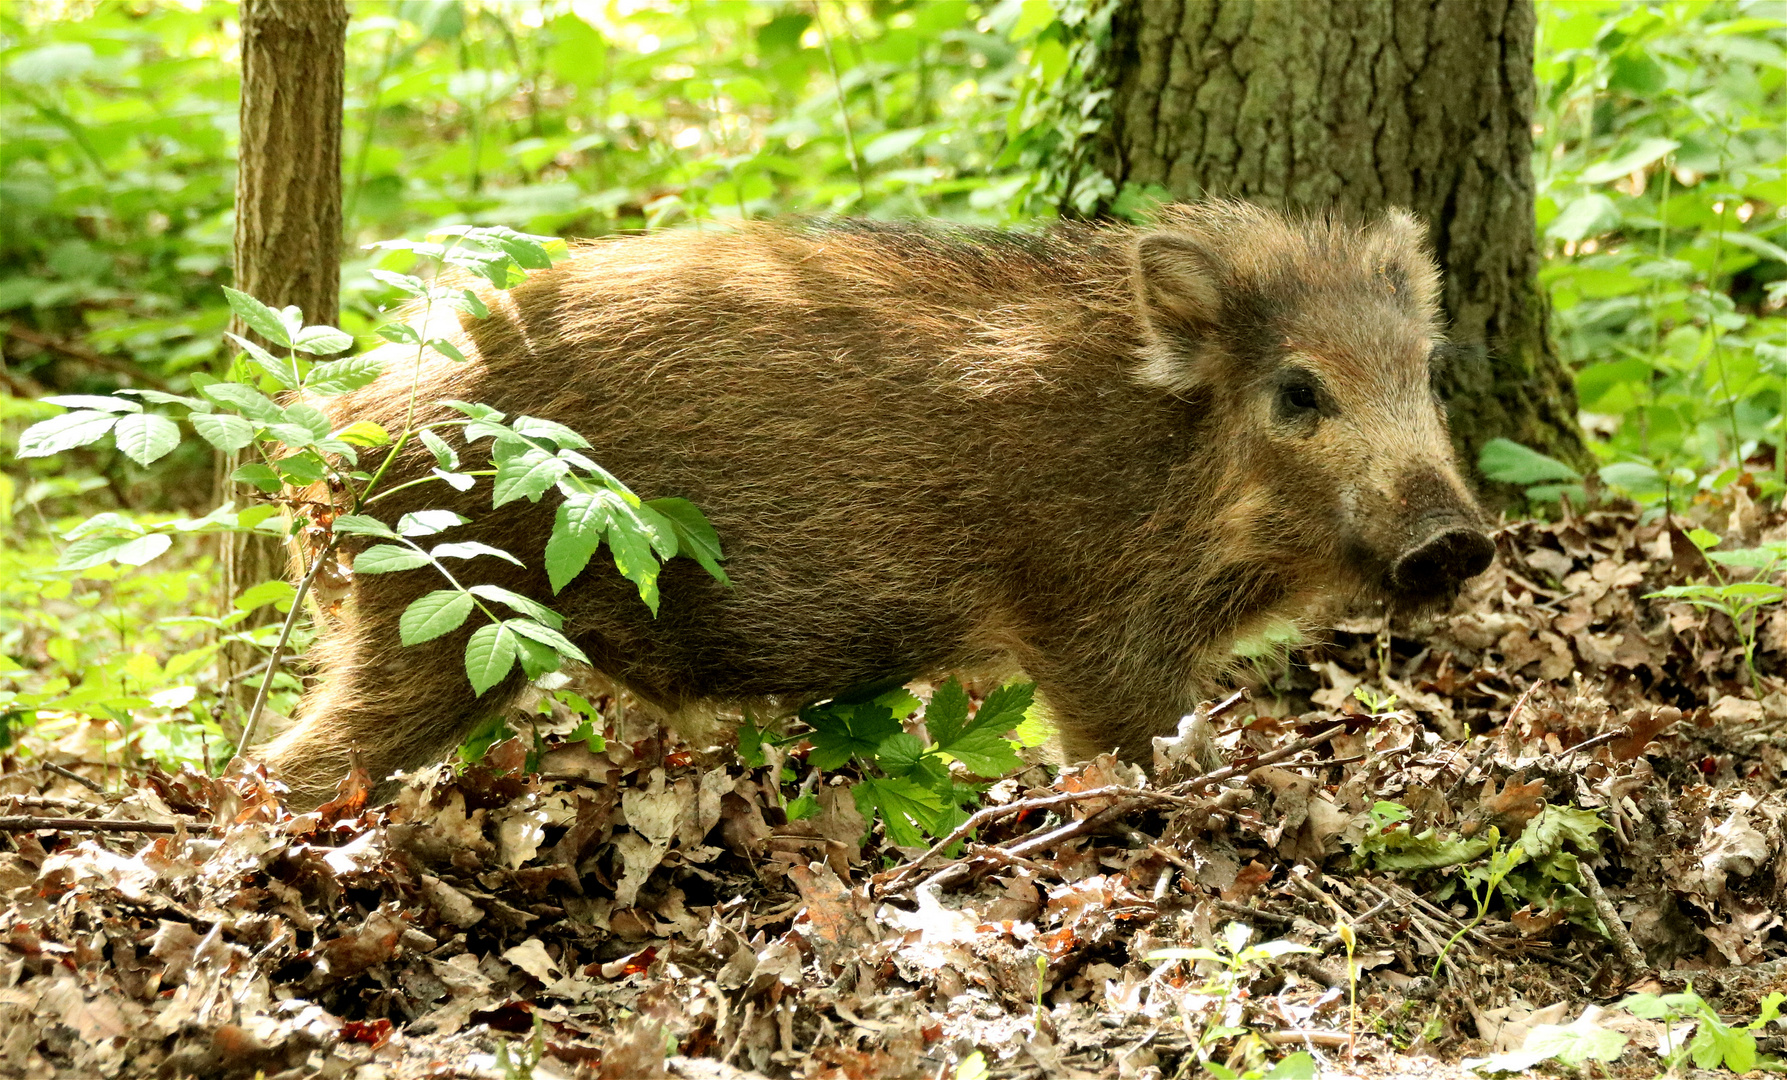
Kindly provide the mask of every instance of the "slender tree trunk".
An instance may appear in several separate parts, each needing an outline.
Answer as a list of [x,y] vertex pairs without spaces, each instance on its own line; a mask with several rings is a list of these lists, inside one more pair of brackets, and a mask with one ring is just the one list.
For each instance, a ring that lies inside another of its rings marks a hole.
[[[241,6],[242,76],[234,257],[234,286],[274,307],[299,306],[309,324],[334,324],[338,317],[341,231],[341,139],[347,10],[343,0],[243,0]],[[282,576],[286,562],[279,543],[265,536],[236,536],[225,546],[223,562],[226,603],[251,584]],[[259,660],[255,650],[231,643],[223,651],[222,667],[240,705],[252,699],[256,680],[239,676]],[[223,496],[245,504],[251,491],[227,480],[237,463],[231,460],[223,471]],[[237,319],[230,331],[267,345]],[[246,626],[264,625],[273,611],[265,607]]]
[[1452,336],[1466,356],[1442,382],[1461,459],[1473,467],[1482,443],[1501,435],[1570,461],[1584,463],[1573,385],[1548,340],[1548,304],[1540,285],[1531,170],[1535,13],[1529,0],[1119,0],[1099,75],[1111,91],[1109,118],[1096,138],[1092,159],[1118,186],[1162,187],[1175,198],[1236,197],[1292,209],[1366,216],[1391,206],[1409,207],[1425,221],[1445,275],[1444,304]]

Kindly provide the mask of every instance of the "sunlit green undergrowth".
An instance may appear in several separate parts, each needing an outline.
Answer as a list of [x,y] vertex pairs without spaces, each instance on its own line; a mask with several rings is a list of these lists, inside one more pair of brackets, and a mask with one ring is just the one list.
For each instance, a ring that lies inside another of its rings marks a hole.
[[[1782,491],[1787,407],[1787,213],[1787,7],[1767,2],[1633,4],[1593,1],[1541,4],[1540,94],[1535,161],[1539,189],[1538,222],[1548,257],[1541,272],[1554,304],[1553,332],[1564,359],[1575,370],[1583,418],[1600,464],[1598,484],[1651,505],[1726,486],[1747,470],[1764,495]],[[1582,481],[1576,471],[1509,462],[1504,447],[1496,462],[1513,482],[1541,485],[1535,496],[1554,499]]]

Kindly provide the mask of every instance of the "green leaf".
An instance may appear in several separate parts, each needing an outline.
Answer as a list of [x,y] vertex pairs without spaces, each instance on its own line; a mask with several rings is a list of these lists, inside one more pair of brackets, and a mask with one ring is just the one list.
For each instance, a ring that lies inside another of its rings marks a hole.
[[234,409],[253,420],[265,424],[286,423],[285,410],[257,390],[240,383],[230,382],[217,382],[198,388],[201,395],[221,406]]
[[146,466],[166,455],[180,443],[179,427],[167,417],[148,413],[133,413],[121,417],[116,424],[114,435],[119,450],[139,465]]
[[352,336],[334,327],[318,325],[304,327],[293,337],[292,348],[314,355],[330,355],[344,351],[354,345]]
[[352,445],[371,448],[385,445],[391,442],[390,434],[381,426],[369,421],[358,421],[334,433],[333,437]]
[[376,380],[381,372],[382,362],[374,356],[366,355],[321,363],[312,369],[305,381],[305,391],[320,396],[334,396],[360,388]]
[[276,464],[283,481],[287,484],[296,487],[302,487],[318,482],[325,475],[326,465],[312,453],[308,451],[279,459]]
[[110,431],[120,418],[115,413],[83,410],[63,414],[32,425],[20,436],[16,456],[20,458],[45,457],[97,441]]
[[456,589],[444,589],[430,592],[412,602],[401,615],[399,626],[401,643],[407,646],[431,640],[459,628],[475,608],[472,596]]
[[215,448],[226,453],[241,449],[252,442],[255,436],[255,426],[241,417],[225,413],[193,413],[188,418],[197,433]]
[[435,509],[402,514],[396,526],[396,530],[399,535],[410,537],[434,535],[466,523],[470,520],[451,510]]
[[1643,140],[1634,148],[1622,154],[1599,162],[1584,169],[1578,178],[1582,183],[1594,185],[1624,178],[1635,172],[1648,167],[1680,147],[1680,142],[1665,138],[1651,137]]
[[372,546],[361,552],[354,559],[353,568],[356,573],[365,574],[385,573],[412,569],[427,565],[430,560],[423,553],[398,545],[383,544]]
[[365,515],[342,515],[334,519],[333,532],[354,535],[369,535],[389,539],[396,539],[398,534],[379,520]]
[[79,394],[46,396],[38,400],[46,403],[62,406],[68,409],[83,409],[114,413],[137,413],[142,411],[142,405],[127,399],[109,396]]
[[640,518],[631,512],[631,508],[608,492],[602,492],[609,500],[611,522],[606,537],[616,569],[625,577],[635,583],[641,599],[655,616],[658,610],[659,600],[656,582],[660,566],[653,550],[654,537]]
[[490,311],[479,296],[472,289],[464,289],[458,302],[463,310],[480,320],[489,319]]
[[959,738],[967,724],[970,700],[957,678],[952,676],[935,689],[925,711],[925,726],[933,742],[946,753],[949,745]]
[[1501,482],[1525,485],[1553,481],[1581,482],[1580,473],[1568,465],[1505,438],[1493,438],[1484,445],[1479,456],[1479,468],[1487,479]]
[[1015,728],[1022,723],[1027,712],[1033,704],[1035,683],[1013,682],[1000,687],[989,694],[983,702],[971,725],[969,730],[989,729],[1001,734]]
[[976,776],[996,778],[1021,767],[1023,763],[1012,742],[1002,734],[1002,730],[991,727],[982,727],[969,730],[947,746],[939,746],[938,750],[954,758]]
[[1780,562],[1783,556],[1782,552],[1763,547],[1757,548],[1705,552],[1707,558],[1723,565],[1762,570],[1770,568]]
[[556,671],[562,666],[561,655],[552,647],[517,632],[512,638],[515,643],[524,674],[529,679],[536,679],[548,673]]
[[486,625],[475,631],[466,647],[465,658],[467,675],[476,693],[481,695],[506,677],[516,661],[518,650],[514,632],[504,623]]
[[438,466],[445,470],[453,470],[459,468],[459,460],[457,454],[439,435],[427,428],[423,428],[418,431],[418,436],[435,457]]
[[83,537],[71,544],[64,552],[57,568],[66,571],[82,570],[110,562],[133,566],[140,566],[163,553],[171,546],[171,538],[166,534],[152,533],[147,535],[128,537],[96,535]]
[[692,558],[722,585],[730,585],[729,579],[719,564],[723,557],[718,537],[708,520],[691,501],[681,498],[662,498],[652,500],[644,504],[665,519],[674,530],[679,552]]
[[526,619],[505,620],[505,625],[518,635],[549,647],[560,655],[586,665],[590,662],[586,654],[559,631],[541,623]]
[[421,342],[420,333],[414,328],[404,323],[389,323],[376,328],[375,333],[386,340],[394,343],[417,344]]
[[580,492],[569,495],[556,511],[554,526],[545,550],[545,561],[551,587],[555,594],[585,569],[594,552],[600,545],[609,526],[610,516],[607,505],[593,494]]
[[367,271],[369,276],[383,284],[396,289],[412,297],[421,297],[427,294],[427,285],[419,278],[373,267]]
[[942,801],[938,795],[905,779],[867,779],[856,785],[853,792],[860,805],[866,803],[882,820],[889,842],[898,847],[913,847],[922,846],[935,814],[942,809]]
[[1619,209],[1607,195],[1596,192],[1584,195],[1569,202],[1545,230],[1547,236],[1566,242],[1578,242],[1591,235],[1597,235],[1616,227],[1620,221]]
[[1265,1074],[1265,1080],[1316,1080],[1318,1073],[1316,1062],[1312,1055],[1306,1051],[1298,1051],[1283,1058]]
[[532,438],[548,439],[559,447],[589,448],[591,444],[575,431],[567,426],[551,421],[524,415],[516,418],[510,424],[511,429],[519,434]]
[[911,734],[901,732],[890,737],[880,744],[876,754],[877,762],[888,776],[898,778],[907,776],[915,770],[926,749],[924,742]]
[[504,457],[499,443],[498,454],[499,459],[494,482],[493,507],[500,507],[511,501],[524,497],[535,502],[560,479],[568,473],[569,467],[562,461],[540,449],[530,446],[518,453]]
[[327,417],[318,409],[311,405],[300,402],[284,408],[285,421],[307,430],[311,440],[321,440],[329,437],[332,433],[331,424]]
[[233,600],[233,607],[238,610],[249,611],[271,604],[276,605],[279,611],[289,611],[297,592],[289,582],[282,580],[266,580],[244,590]]
[[862,155],[865,162],[872,165],[881,163],[906,152],[925,139],[929,132],[923,128],[914,128],[889,132],[870,141],[864,146]]
[[232,480],[251,485],[267,494],[277,494],[284,486],[279,474],[266,465],[255,462],[238,467],[232,474]]
[[811,738],[813,748],[808,759],[813,766],[826,770],[838,768],[854,757],[872,759],[887,740],[902,733],[902,726],[885,705],[872,701],[853,705],[830,704],[802,710],[801,719],[814,729]]
[[197,398],[148,389],[125,388],[114,393],[139,397],[148,402],[162,404],[178,404],[202,412],[207,412],[213,407],[210,403]]
[[1717,546],[1723,541],[1718,535],[1704,528],[1697,527],[1685,533],[1687,537],[1700,551],[1706,552]]
[[469,592],[479,597],[504,604],[554,629],[562,629],[563,617],[546,606],[503,587],[485,584],[471,586]]
[[295,361],[290,358],[277,357],[253,342],[236,334],[226,332],[226,336],[235,341],[245,351],[252,361],[285,389],[291,389],[299,385],[300,375]]
[[448,558],[469,559],[481,556],[494,556],[518,566],[524,565],[518,558],[503,550],[481,542],[467,541],[437,545],[431,549],[430,554],[435,559]]
[[279,314],[260,301],[247,294],[226,286],[223,290],[231,309],[250,329],[276,344],[290,347],[291,338]]
[[432,338],[427,341],[426,345],[442,355],[456,362],[465,363],[469,360],[453,341],[443,338]]

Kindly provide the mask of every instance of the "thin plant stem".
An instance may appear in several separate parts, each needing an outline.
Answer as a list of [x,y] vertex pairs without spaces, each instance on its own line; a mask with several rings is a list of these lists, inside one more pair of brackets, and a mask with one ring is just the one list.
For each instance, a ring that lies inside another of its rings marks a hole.
[[339,534],[332,534],[330,540],[308,570],[300,583],[280,633],[267,662],[266,671],[243,728],[236,752],[236,757],[245,757],[256,735],[260,717],[268,697],[286,646],[302,612],[304,600],[315,577],[326,560],[333,558]]
[[395,55],[398,32],[398,24],[394,21],[387,35],[384,49],[367,109],[367,114],[355,160],[353,183],[343,218],[343,228],[351,234],[362,192],[369,160],[369,154],[382,103],[383,80],[388,74]]
[[821,7],[816,1],[813,5],[814,22],[820,33],[824,53],[834,85],[834,90],[838,105],[841,124],[845,139],[848,156],[859,187],[859,194],[863,204],[867,205],[868,197],[863,169],[855,144],[853,133],[829,34],[825,26]]

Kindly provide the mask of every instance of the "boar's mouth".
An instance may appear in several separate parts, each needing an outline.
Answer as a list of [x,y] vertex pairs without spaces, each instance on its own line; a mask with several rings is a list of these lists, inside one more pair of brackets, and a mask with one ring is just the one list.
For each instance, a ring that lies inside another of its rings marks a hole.
[[1389,566],[1384,578],[1387,591],[1399,606],[1422,608],[1448,603],[1456,596],[1466,581],[1487,569],[1494,555],[1494,545],[1481,531],[1462,524],[1451,524],[1431,532],[1422,542],[1399,555]]

